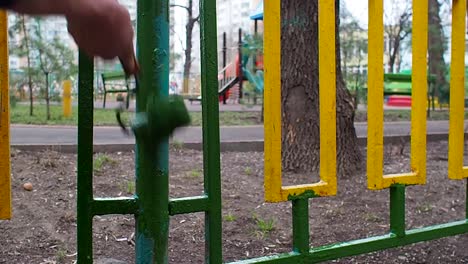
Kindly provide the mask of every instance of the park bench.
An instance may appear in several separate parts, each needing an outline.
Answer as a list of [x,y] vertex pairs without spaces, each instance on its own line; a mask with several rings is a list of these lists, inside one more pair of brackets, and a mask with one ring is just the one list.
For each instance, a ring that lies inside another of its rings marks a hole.
[[103,89],[103,108],[105,108],[106,102],[106,97],[108,93],[126,93],[126,107],[128,110],[129,106],[130,96],[130,92],[131,92],[129,79],[123,71],[114,71],[110,72],[102,73]]
[[191,104],[195,101],[196,102],[201,102],[202,99],[201,96],[197,96],[199,97],[192,97],[188,98],[188,99]]

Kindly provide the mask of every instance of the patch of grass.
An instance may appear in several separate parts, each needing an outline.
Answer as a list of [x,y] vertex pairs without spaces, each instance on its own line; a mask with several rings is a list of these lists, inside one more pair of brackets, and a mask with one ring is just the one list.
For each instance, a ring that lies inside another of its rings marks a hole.
[[[219,113],[219,120],[220,126],[238,126],[257,125],[261,124],[260,119],[261,112],[223,112],[225,111]],[[191,112],[191,126],[202,126],[202,112]]]
[[427,202],[425,202],[420,205],[416,207],[416,210],[420,213],[424,213],[431,212],[433,208],[432,205]]
[[363,217],[366,222],[380,222],[382,220],[379,216],[374,213],[370,212],[366,212],[368,213],[365,213]]
[[127,181],[123,183],[122,183],[120,187],[123,193],[124,192],[128,194],[134,194],[136,189],[134,181]]
[[56,253],[56,259],[57,263],[65,263],[67,255],[66,253],[68,253],[63,248],[59,248]]
[[[407,109],[399,110],[390,110],[384,110],[384,121],[388,122],[397,121],[411,121],[411,110],[405,110]],[[449,120],[449,111],[444,109],[440,110],[436,109],[435,111],[430,110],[430,116],[427,120]],[[367,122],[367,111],[356,111],[355,122]],[[465,119],[468,118],[468,112],[465,112]]]
[[202,171],[198,169],[194,169],[192,170],[188,173],[188,176],[191,178],[200,178],[202,175]]
[[224,216],[224,220],[228,222],[232,222],[236,220],[238,218],[235,216],[230,212],[228,214]]
[[[29,105],[17,104],[17,106],[11,109],[10,118],[12,124],[22,124],[45,125],[63,125],[76,126],[78,121],[78,107],[72,107],[72,115],[69,119],[64,117],[62,107],[59,105],[50,105],[51,119],[46,121],[46,105],[42,104],[35,104],[33,110],[35,115],[31,116],[29,114]],[[117,122],[114,109],[94,109],[94,126],[116,126]],[[125,120],[127,114],[123,114],[123,119]]]
[[258,237],[262,238],[264,237],[273,230],[274,230],[276,226],[276,222],[273,218],[269,219],[263,219],[254,213],[253,216],[254,221],[255,219],[257,230],[254,231],[254,234]]
[[115,161],[111,159],[108,155],[100,153],[101,154],[97,154],[96,158],[93,161],[93,168],[94,172],[100,172],[104,166],[106,164],[111,163],[115,163]]
[[245,174],[249,176],[252,174],[252,169],[250,167],[246,167],[244,170]]
[[176,140],[173,140],[172,142],[172,146],[176,149],[182,149],[184,145],[184,143],[180,141]]
[[[29,105],[22,103],[11,109],[10,117],[12,124],[54,125],[63,125],[76,126],[78,121],[78,107],[76,106],[72,107],[72,115],[69,119],[64,117],[62,107],[61,105],[50,105],[51,115],[51,119],[46,121],[46,108],[45,104],[34,104],[34,116],[29,116]],[[219,120],[220,126],[237,126],[256,125],[260,124],[260,112],[219,112]],[[94,109],[94,126],[118,126],[115,114],[115,110],[109,108],[107,109]],[[191,120],[191,126],[202,126],[202,116],[201,112],[190,112]],[[122,114],[123,121],[128,124],[128,119],[134,114],[127,112]]]

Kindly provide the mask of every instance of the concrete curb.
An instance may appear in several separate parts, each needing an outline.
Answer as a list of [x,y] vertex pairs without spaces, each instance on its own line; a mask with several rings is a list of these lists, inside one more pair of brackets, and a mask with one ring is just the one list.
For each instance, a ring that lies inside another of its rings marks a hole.
[[[221,152],[264,152],[264,144],[263,140],[255,140],[253,141],[227,141],[221,142],[220,148]],[[51,151],[55,151],[63,153],[77,153],[77,145],[73,144],[41,145],[42,144],[32,145],[19,144],[10,146],[14,149],[17,149],[23,151],[29,151],[33,152],[50,150]],[[94,144],[94,152],[129,152],[134,150],[135,144]],[[409,143],[411,138],[409,135],[393,135],[384,137],[384,145]],[[171,147],[176,147],[200,151],[202,150],[203,146],[201,142],[186,142],[181,144],[179,143],[175,144],[171,142]],[[427,142],[448,141],[448,133],[440,133],[438,134],[427,134]],[[367,137],[358,137],[358,144],[361,146],[366,146],[367,142]],[[468,138],[468,133],[464,135]]]

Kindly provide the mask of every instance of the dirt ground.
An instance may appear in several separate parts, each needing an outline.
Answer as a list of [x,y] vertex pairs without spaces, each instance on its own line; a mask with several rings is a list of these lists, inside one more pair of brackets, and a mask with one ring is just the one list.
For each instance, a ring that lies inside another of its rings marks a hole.
[[[27,153],[14,150],[12,154],[13,217],[11,221],[0,221],[0,263],[17,264],[31,264],[74,263],[76,258],[76,155],[48,152]],[[226,262],[291,251],[291,203],[269,204],[263,202],[263,153],[222,153],[223,231],[223,255]],[[387,233],[389,226],[388,213],[389,191],[370,191],[366,189],[365,171],[339,179],[337,197],[312,199],[310,205],[311,247],[336,242],[368,237]],[[448,181],[447,176],[447,142],[428,144],[428,181],[426,186],[415,186],[407,188],[407,228],[413,228],[465,219],[466,181]],[[468,263],[468,234],[333,261],[339,263]],[[104,216],[94,218],[94,259],[99,260],[110,258],[121,261],[111,263],[134,263],[134,220],[133,216]],[[134,192],[134,153],[95,154],[94,193],[96,197],[127,196]],[[169,257],[170,263],[203,263],[204,253],[204,219],[202,213],[172,217],[170,225]],[[199,195],[203,192],[202,153],[197,151],[172,148],[170,163],[170,194],[172,198]],[[398,155],[400,146],[388,146],[385,151],[385,173],[393,173],[407,171],[409,167],[408,145],[404,151],[404,155]],[[297,176],[286,180],[290,182],[310,182],[313,177]],[[23,190],[24,182],[32,182],[33,191]]]

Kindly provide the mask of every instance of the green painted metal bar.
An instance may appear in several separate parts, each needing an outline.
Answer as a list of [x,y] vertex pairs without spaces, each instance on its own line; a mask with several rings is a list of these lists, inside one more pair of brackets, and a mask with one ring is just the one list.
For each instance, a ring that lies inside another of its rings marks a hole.
[[93,96],[93,60],[88,57],[80,51],[79,56],[79,63],[78,86],[79,91],[78,98],[78,107],[79,111],[78,118],[78,153],[77,162],[78,166],[77,185],[77,252],[78,252],[77,259],[80,264],[92,263],[93,259],[92,236],[92,218],[91,203],[93,199],[93,114],[94,103]]
[[301,199],[293,200],[292,203],[293,228],[293,245],[294,251],[298,252],[302,254],[307,253],[309,250],[310,228],[309,227],[309,202],[307,198],[305,199]]
[[91,204],[91,211],[92,215],[97,215],[120,214],[132,214],[134,215],[138,213],[138,206],[136,198],[95,198]]
[[289,253],[278,254],[276,255],[263,257],[238,261],[229,263],[230,264],[254,264],[258,263],[279,264],[298,264],[305,263],[306,257],[308,255],[302,255],[299,253],[295,252],[291,252]]
[[200,15],[201,69],[202,99],[203,141],[204,175],[204,188],[209,200],[209,209],[205,214],[205,263],[222,263],[222,208],[220,164],[219,104],[218,99],[218,77],[217,38],[217,27],[216,0],[202,0],[199,6]]
[[169,203],[169,214],[172,215],[185,214],[199,212],[204,212],[209,210],[209,201],[207,196],[200,196],[198,197],[189,197],[185,198],[171,199]]
[[407,188],[403,185],[397,185],[390,187],[390,231],[394,234],[398,236],[404,236],[405,234],[405,188]]
[[308,255],[302,257],[292,253],[278,255],[258,258],[236,262],[233,263],[294,263],[315,263],[368,253],[380,250],[388,249],[431,240],[468,233],[468,220],[464,220],[445,224],[431,226],[407,231],[405,236],[399,237],[394,234],[390,234],[363,239],[323,246],[311,249]]
[[[168,257],[169,207],[168,157],[168,138],[162,140],[158,150],[157,160],[152,160],[145,152],[145,147],[150,147],[144,138],[136,137],[136,195],[139,201],[139,213],[136,217],[136,263],[167,263]],[[147,99],[155,95],[168,97],[169,77],[169,17],[168,0],[138,0],[137,21],[137,45],[138,59],[141,68],[139,81],[140,86],[136,96],[136,112],[146,111]]]

